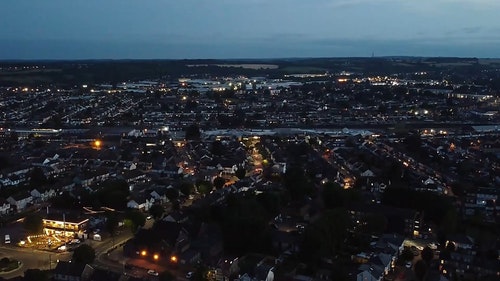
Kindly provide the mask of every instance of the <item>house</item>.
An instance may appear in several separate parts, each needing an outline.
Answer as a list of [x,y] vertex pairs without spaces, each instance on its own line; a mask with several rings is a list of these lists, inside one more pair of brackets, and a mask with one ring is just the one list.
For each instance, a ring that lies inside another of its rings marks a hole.
[[0,198],[0,215],[5,215],[11,212],[11,207],[10,203],[6,200],[2,198]]
[[141,210],[148,211],[151,207],[154,204],[155,200],[154,198],[150,196],[146,196],[143,194],[134,194],[131,199],[127,202],[127,207],[133,209],[137,209]]
[[137,182],[146,178],[146,174],[143,172],[135,169],[133,170],[127,170],[124,172],[123,172],[122,176],[125,181],[130,184],[133,183]]
[[44,202],[57,195],[55,190],[52,188],[36,188],[32,190],[31,191],[30,193],[33,198],[33,201],[38,202]]
[[25,209],[28,205],[32,203],[33,199],[32,195],[28,193],[18,193],[16,194],[11,196],[7,198],[7,200],[10,204],[11,206],[15,206],[16,210],[19,212]]
[[455,234],[449,236],[446,242],[446,246],[450,243],[454,243],[455,247],[455,248],[460,249],[467,250],[471,250],[474,246],[474,242],[471,237],[468,236],[464,234]]
[[156,188],[152,191],[150,193],[151,197],[154,198],[155,202],[164,203],[168,202],[168,198],[166,196],[165,188],[157,187],[159,188]]
[[43,226],[45,234],[50,235],[56,234],[60,235],[64,235],[68,237],[72,237],[76,235],[81,237],[87,229],[90,220],[86,217],[71,213],[63,213],[53,211],[47,214],[46,218],[42,219]]
[[199,251],[192,249],[188,249],[188,250],[184,252],[179,255],[179,260],[182,265],[194,265],[198,263],[201,259],[201,254]]
[[301,241],[301,237],[297,231],[290,231],[274,230],[272,233],[272,242],[273,248],[279,251],[284,251],[289,250],[292,252],[298,252],[300,248]]
[[361,272],[357,274],[356,279],[356,281],[380,281],[383,279],[382,272],[380,269],[376,268],[368,268],[364,267],[361,271]]
[[94,271],[94,269],[90,266],[85,264],[77,263],[73,262],[59,261],[54,271],[53,276],[53,280],[58,281],[90,281],[90,278]]
[[184,213],[181,211],[172,211],[174,212],[170,212],[168,216],[166,216],[163,220],[167,222],[171,222],[182,223],[187,221],[188,220],[188,216]]
[[101,269],[95,269],[89,281],[115,281],[124,280],[122,279],[121,278],[122,274],[107,270]]

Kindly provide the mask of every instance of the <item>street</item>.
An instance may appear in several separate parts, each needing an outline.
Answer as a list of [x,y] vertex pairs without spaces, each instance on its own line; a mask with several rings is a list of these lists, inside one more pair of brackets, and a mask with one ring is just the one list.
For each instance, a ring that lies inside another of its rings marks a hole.
[[33,269],[37,268],[42,270],[51,269],[55,268],[58,260],[65,261],[70,261],[72,253],[68,252],[54,253],[56,252],[43,251],[25,248],[14,246],[5,246],[1,245],[0,248],[0,256],[15,259],[22,263],[21,267],[11,272],[7,273],[0,273],[0,277],[8,279],[18,276],[23,276],[25,269]]

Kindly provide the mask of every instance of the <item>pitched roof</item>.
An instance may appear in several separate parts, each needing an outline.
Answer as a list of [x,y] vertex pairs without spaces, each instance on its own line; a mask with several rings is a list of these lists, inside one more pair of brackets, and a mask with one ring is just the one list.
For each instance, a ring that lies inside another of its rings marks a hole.
[[86,264],[78,263],[73,262],[59,261],[54,271],[54,274],[70,276],[81,276],[85,268]]

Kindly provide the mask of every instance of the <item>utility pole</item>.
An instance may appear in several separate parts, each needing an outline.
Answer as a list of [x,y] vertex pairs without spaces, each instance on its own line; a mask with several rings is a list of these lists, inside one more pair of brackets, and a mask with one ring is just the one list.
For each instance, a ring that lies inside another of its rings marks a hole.
[[65,213],[63,213],[63,233],[64,241],[64,245],[66,245],[66,235],[65,220]]

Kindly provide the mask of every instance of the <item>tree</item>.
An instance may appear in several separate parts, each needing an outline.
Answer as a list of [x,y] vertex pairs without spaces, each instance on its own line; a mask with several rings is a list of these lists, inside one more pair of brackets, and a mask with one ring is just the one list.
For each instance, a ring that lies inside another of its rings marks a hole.
[[158,277],[159,281],[173,281],[175,280],[175,276],[171,273],[168,271],[163,271],[165,272],[161,272]]
[[220,189],[224,186],[226,181],[225,180],[224,178],[220,177],[216,177],[213,182],[213,184],[216,189]]
[[131,210],[127,212],[125,216],[126,218],[124,222],[131,230],[134,234],[136,232],[138,228],[144,226],[146,219],[145,215],[141,212],[137,210]]
[[430,262],[434,257],[434,253],[432,249],[431,248],[427,246],[421,252],[421,256],[424,261],[428,264],[430,264]]
[[351,224],[350,218],[346,210],[341,208],[326,211],[317,221],[307,227],[305,233],[300,255],[302,259],[312,265],[317,264],[322,258],[332,258],[338,254],[345,245],[345,241],[348,236],[348,230]]
[[302,200],[307,196],[311,195],[313,189],[313,185],[304,173],[304,169],[296,165],[291,165],[287,170],[284,176],[284,184],[286,188],[289,192],[292,200]]
[[80,205],[78,201],[73,197],[72,197],[68,191],[63,191],[61,195],[54,197],[50,199],[51,205],[52,207],[62,209],[73,209],[77,208],[80,209],[79,205]]
[[194,124],[192,124],[186,128],[185,135],[185,139],[188,140],[199,140],[201,136],[201,133],[198,125]]
[[343,194],[342,196],[343,191],[341,187],[338,183],[334,182],[328,182],[323,185],[323,201],[326,208],[332,209],[338,207],[344,206],[345,202]]
[[74,250],[72,258],[73,261],[78,263],[89,264],[93,262],[95,258],[95,250],[90,246],[86,244],[82,244]]
[[97,199],[102,205],[116,209],[121,210],[125,210],[130,192],[128,183],[124,180],[109,180],[103,183],[103,187],[97,192]]
[[153,218],[158,219],[162,217],[165,211],[164,207],[158,204],[154,204],[156,205],[151,206],[149,210],[149,212]]
[[415,274],[417,278],[417,280],[419,280],[423,281],[425,278],[427,274],[428,268],[428,266],[424,260],[420,260],[418,261],[417,261],[414,267]]
[[30,187],[38,187],[43,185],[47,183],[47,179],[43,171],[40,167],[36,167],[31,171],[30,178]]
[[217,141],[212,142],[211,147],[211,152],[213,155],[220,156],[224,155],[224,154],[226,150],[223,143],[219,140],[215,140]]
[[414,256],[413,253],[410,248],[406,247],[405,247],[401,253],[399,258],[405,262],[413,260]]
[[35,235],[36,234],[41,234],[43,230],[43,221],[41,216],[35,213],[34,213],[27,215],[24,220],[24,226],[26,230],[29,234]]
[[366,226],[365,224],[364,228],[367,233],[375,233],[380,234],[385,232],[387,228],[388,224],[388,220],[387,219],[384,215],[378,214],[369,214],[364,218],[365,220]]
[[118,227],[119,220],[116,214],[114,213],[111,213],[107,214],[105,226],[106,231],[112,236],[114,236]]
[[193,280],[194,281],[205,281],[209,280],[207,277],[208,272],[209,270],[206,266],[200,265],[198,265],[195,270],[192,278]]
[[184,181],[180,184],[179,188],[180,192],[184,195],[187,196],[193,193],[194,189],[195,188],[193,183],[185,181]]
[[175,188],[167,188],[165,191],[165,195],[170,202],[174,201],[179,198],[179,190]]
[[456,249],[455,243],[450,241],[450,243],[449,241],[446,245],[446,250],[450,252],[454,252]]
[[204,195],[209,193],[213,188],[213,186],[211,182],[207,181],[201,181],[197,183],[197,188],[198,192]]
[[43,271],[39,269],[28,269],[24,272],[24,276],[23,280],[26,281],[48,281],[50,280],[49,276],[48,271]]
[[235,173],[236,177],[238,177],[238,179],[242,179],[245,178],[246,174],[246,169],[242,167],[238,167],[238,168]]

